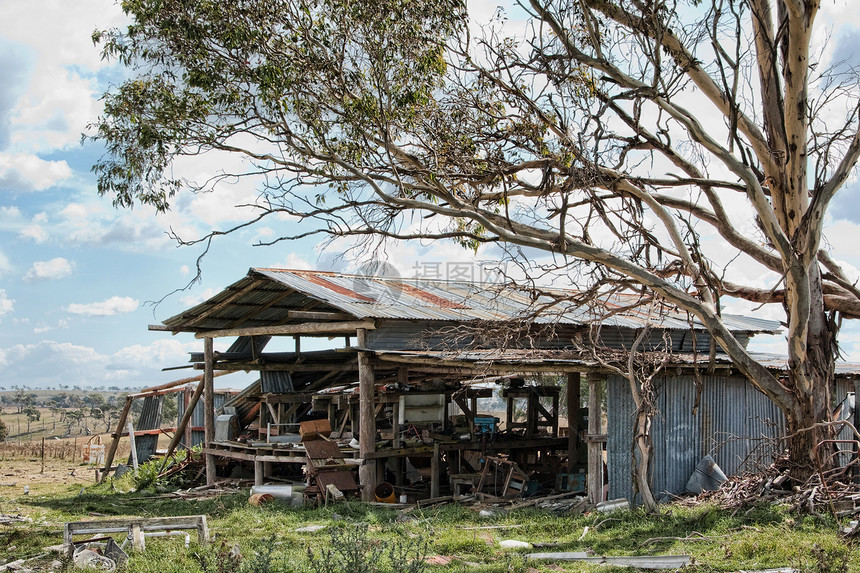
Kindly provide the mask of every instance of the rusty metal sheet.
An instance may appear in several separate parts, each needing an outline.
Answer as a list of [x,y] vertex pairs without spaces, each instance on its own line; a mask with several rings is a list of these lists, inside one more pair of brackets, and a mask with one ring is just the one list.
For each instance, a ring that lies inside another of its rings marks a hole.
[[308,458],[313,459],[341,459],[345,457],[341,451],[337,443],[324,440],[313,440],[304,443]]
[[343,492],[357,491],[359,488],[351,471],[337,470],[335,471],[320,471],[316,476],[317,483],[321,491],[325,491],[326,486],[333,483],[337,489]]

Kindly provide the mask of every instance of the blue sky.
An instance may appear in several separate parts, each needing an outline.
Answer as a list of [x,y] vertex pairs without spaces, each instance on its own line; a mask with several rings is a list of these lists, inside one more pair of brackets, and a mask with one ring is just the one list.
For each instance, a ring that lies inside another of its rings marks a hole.
[[[101,152],[95,145],[80,145],[80,135],[100,111],[99,95],[112,83],[121,81],[124,71],[102,59],[90,39],[93,30],[125,23],[118,5],[109,0],[0,0],[0,280],[0,390],[15,387],[136,387],[161,383],[193,374],[189,371],[161,372],[162,368],[186,364],[188,351],[201,349],[192,336],[149,332],[146,328],[200,301],[243,276],[250,266],[349,270],[350,262],[337,259],[330,249],[319,254],[314,239],[267,248],[251,247],[255,240],[272,236],[277,231],[269,226],[251,230],[217,241],[204,262],[203,282],[191,289],[170,296],[156,306],[151,303],[186,285],[193,276],[198,247],[178,248],[166,234],[171,228],[188,237],[242,220],[242,212],[233,207],[254,194],[250,185],[224,185],[214,195],[183,197],[168,214],[158,215],[146,209],[116,211],[107,199],[98,197],[90,167]],[[837,201],[828,235],[836,255],[853,271],[860,267],[860,258],[854,245],[860,233],[860,202],[853,183]],[[415,274],[416,265],[489,259],[493,251],[482,251],[475,258],[453,244],[434,245],[408,244],[390,253],[391,261],[403,275]],[[860,51],[860,13],[849,0],[824,0],[824,19],[841,25],[832,29],[831,52],[855,59]],[[842,337],[850,358],[860,361],[858,329],[850,326]],[[186,167],[191,173],[213,173],[213,162],[204,158]],[[243,386],[225,377],[223,385]],[[730,310],[745,311],[743,304]]]

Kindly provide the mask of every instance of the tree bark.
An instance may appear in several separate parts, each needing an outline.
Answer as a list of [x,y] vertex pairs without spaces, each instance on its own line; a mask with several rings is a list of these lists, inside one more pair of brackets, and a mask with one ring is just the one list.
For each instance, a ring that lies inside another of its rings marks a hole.
[[653,416],[653,412],[641,408],[637,411],[634,440],[634,463],[633,468],[634,490],[642,496],[642,501],[649,513],[657,513],[659,509],[658,503],[653,493],[651,485],[651,464],[653,453],[653,445],[650,432]]

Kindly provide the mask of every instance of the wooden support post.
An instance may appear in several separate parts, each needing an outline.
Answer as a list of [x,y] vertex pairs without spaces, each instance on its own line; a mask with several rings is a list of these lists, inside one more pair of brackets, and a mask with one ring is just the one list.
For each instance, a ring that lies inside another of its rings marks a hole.
[[264,462],[254,459],[254,481],[255,485],[263,485],[264,481],[264,477],[265,471]]
[[[400,415],[400,401],[399,399],[392,404],[393,446],[396,451],[402,447],[402,441],[399,421]],[[399,487],[403,485],[403,480],[404,456],[395,456],[394,461],[395,485]]]
[[438,498],[440,495],[440,467],[441,463],[440,456],[440,445],[438,441],[435,441],[433,448],[433,455],[431,459],[431,483],[430,498]]
[[131,532],[132,544],[133,548],[137,551],[145,551],[145,535],[139,523],[136,523],[131,526]]
[[[186,449],[189,449],[193,447],[193,426],[188,424],[186,420],[184,435],[184,444]],[[195,392],[190,391],[190,386],[184,389],[182,394],[184,402],[184,410],[183,415],[189,411],[189,406],[191,402],[191,397],[196,391],[195,387]],[[181,435],[183,433],[178,427],[177,433]],[[198,386],[202,386],[202,378],[198,383]],[[195,405],[191,407],[192,412],[196,405],[195,401]]]
[[[215,431],[214,408],[214,365],[215,363],[213,337],[206,337],[204,340],[204,375],[202,384],[204,387],[204,415],[205,447],[207,450],[212,447]],[[214,485],[216,480],[215,456],[206,452],[205,459],[207,485]]]
[[102,470],[102,482],[106,479],[113,462],[123,430],[126,424],[126,421],[134,399],[130,396],[126,398],[126,402],[124,407],[120,414],[116,430],[112,437],[112,441],[108,449],[105,460],[105,464]]
[[[370,361],[370,354],[361,350],[358,354],[359,393],[359,440],[360,448],[359,455],[364,461],[359,469],[359,480],[362,487],[362,500],[373,501],[376,482],[376,463],[368,457],[375,452],[376,424],[374,403],[375,385],[374,373]],[[357,343],[360,348],[366,347],[366,330],[360,327],[357,331]]]
[[568,473],[574,473],[578,454],[578,440],[579,442],[578,429],[580,422],[581,378],[581,374],[577,372],[573,372],[567,374],[567,396],[568,440],[568,462],[567,469]]
[[[590,438],[588,442],[588,471],[587,484],[588,502],[595,504],[603,500],[603,442]],[[602,378],[590,372],[587,376],[589,388],[589,403],[588,436],[596,436],[602,434],[602,407],[603,397]]]
[[536,403],[539,399],[534,389],[532,388],[527,395],[526,432],[526,438],[530,439],[536,436],[537,430],[537,410]]
[[135,435],[134,432],[133,423],[130,419],[128,422],[128,430],[130,442],[131,451],[131,455],[135,472],[138,470],[138,455],[136,447]]

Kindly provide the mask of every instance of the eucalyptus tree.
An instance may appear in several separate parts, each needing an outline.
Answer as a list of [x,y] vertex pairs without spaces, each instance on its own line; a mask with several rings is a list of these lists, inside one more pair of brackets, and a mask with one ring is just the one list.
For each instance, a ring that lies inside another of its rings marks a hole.
[[[313,233],[391,239],[452,239],[470,247],[494,242],[513,252],[546,252],[558,271],[593,293],[617,288],[641,293],[641,303],[661,302],[690,312],[755,387],[777,404],[787,419],[790,456],[799,478],[813,471],[812,447],[826,436],[840,320],[860,316],[860,290],[825,248],[823,230],[829,205],[851,175],[859,155],[857,74],[819,54],[819,0],[525,0],[481,22],[458,0],[242,0],[127,0],[122,4],[132,21],[126,29],[95,32],[105,55],[129,67],[130,78],[104,95],[105,110],[90,134],[107,148],[96,168],[99,190],[121,208],[143,203],[163,212],[179,194],[216,188],[224,178],[251,177],[260,185],[255,215],[233,229],[215,229],[201,240],[268,220],[282,233],[268,244]],[[780,375],[755,359],[721,319],[720,307],[726,296],[779,305],[785,313],[787,369]],[[206,181],[187,181],[179,175],[185,156],[229,154],[246,157],[245,169],[219,173]],[[747,282],[737,263],[756,268],[763,281]],[[302,218],[301,228],[276,223],[280,213]]]

